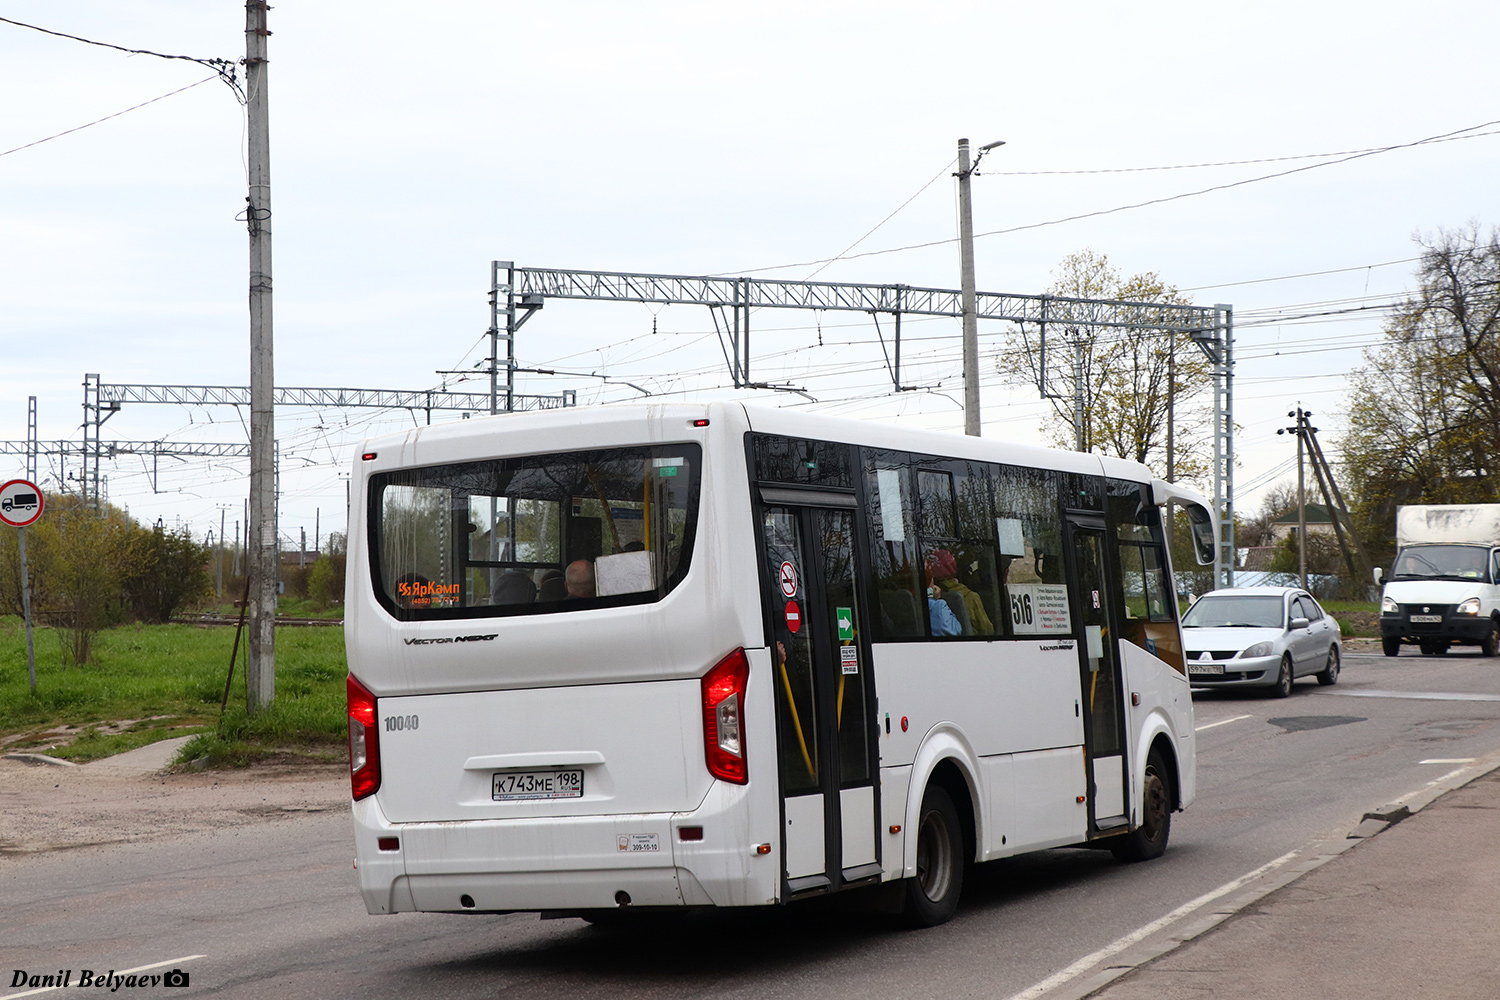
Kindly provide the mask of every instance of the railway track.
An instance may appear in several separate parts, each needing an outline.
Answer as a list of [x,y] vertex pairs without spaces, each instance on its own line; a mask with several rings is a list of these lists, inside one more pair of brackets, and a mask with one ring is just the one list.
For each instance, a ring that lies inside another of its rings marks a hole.
[[[239,621],[238,615],[229,616],[221,615],[198,615],[196,616],[175,616],[168,620],[172,623],[189,624],[208,626],[236,626]],[[304,618],[279,616],[274,620],[277,626],[299,627],[304,626],[343,626],[343,619]]]

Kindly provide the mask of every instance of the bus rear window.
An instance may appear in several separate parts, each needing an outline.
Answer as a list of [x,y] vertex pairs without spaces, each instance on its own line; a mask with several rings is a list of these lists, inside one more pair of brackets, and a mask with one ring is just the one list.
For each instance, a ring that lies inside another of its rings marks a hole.
[[677,444],[488,460],[402,470],[372,476],[369,498],[370,547],[373,584],[380,603],[397,618],[415,620],[548,613],[652,602],[669,593],[687,571],[697,513],[700,455],[697,444]]

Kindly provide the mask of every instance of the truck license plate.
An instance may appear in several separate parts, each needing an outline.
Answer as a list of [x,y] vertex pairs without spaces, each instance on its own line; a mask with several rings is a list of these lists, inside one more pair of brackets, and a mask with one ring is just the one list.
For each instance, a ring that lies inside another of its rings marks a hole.
[[583,769],[497,772],[493,774],[492,797],[494,801],[540,800],[579,798],[583,793]]
[[1442,615],[1422,614],[1414,614],[1410,616],[1410,621],[1414,623],[1435,624],[1441,623],[1443,619]]

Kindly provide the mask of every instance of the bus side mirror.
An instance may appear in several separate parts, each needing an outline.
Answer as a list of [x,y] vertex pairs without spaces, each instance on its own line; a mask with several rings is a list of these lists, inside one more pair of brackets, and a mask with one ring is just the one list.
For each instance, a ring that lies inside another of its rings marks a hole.
[[1217,534],[1213,518],[1209,511],[1200,505],[1195,503],[1185,505],[1188,514],[1196,559],[1199,564],[1204,566],[1213,565],[1217,541]]
[[1383,569],[1378,566],[1372,569],[1372,573],[1373,579],[1376,585],[1381,585],[1383,578]]

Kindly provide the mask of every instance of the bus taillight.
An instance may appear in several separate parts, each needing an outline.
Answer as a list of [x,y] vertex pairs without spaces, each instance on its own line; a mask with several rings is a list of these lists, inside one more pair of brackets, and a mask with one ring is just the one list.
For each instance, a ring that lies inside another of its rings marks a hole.
[[350,764],[352,797],[356,801],[373,794],[378,790],[381,780],[378,738],[376,724],[376,698],[354,676],[348,675],[347,682]]
[[746,763],[742,709],[748,676],[748,662],[743,649],[736,649],[707,672],[702,679],[702,691],[705,749],[707,769],[717,778],[734,783],[745,784],[748,779]]

